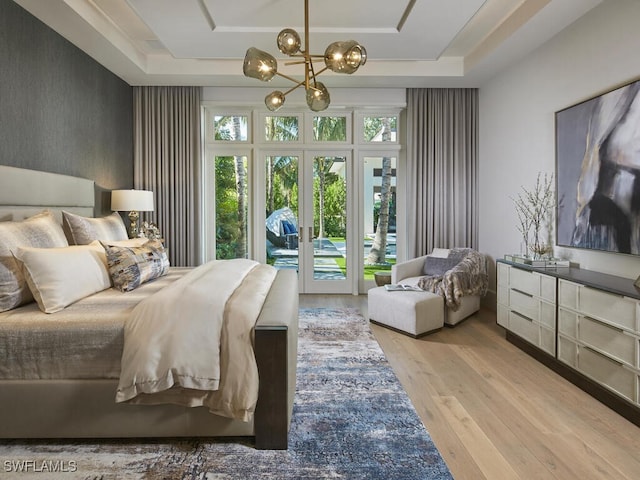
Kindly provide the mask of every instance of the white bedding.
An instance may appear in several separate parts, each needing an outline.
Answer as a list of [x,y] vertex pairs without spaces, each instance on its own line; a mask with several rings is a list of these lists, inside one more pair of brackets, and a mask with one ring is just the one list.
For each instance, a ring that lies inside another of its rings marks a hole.
[[0,379],[12,379],[29,380],[118,379],[123,346],[124,322],[136,305],[145,298],[172,283],[193,268],[171,267],[169,274],[147,283],[133,291],[124,293],[112,288],[89,296],[56,313],[46,314],[39,310],[35,302],[0,314]]
[[142,404],[172,403],[187,406],[207,406],[212,413],[245,421],[252,418],[258,395],[258,375],[253,348],[252,331],[277,272],[273,267],[245,259],[209,262],[195,269],[162,291],[142,301],[134,310],[125,325],[124,347],[119,386],[115,401]]

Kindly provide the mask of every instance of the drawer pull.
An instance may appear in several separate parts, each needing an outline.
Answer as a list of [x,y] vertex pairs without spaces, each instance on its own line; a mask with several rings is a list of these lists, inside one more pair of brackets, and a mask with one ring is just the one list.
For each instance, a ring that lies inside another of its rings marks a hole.
[[624,334],[624,330],[622,328],[615,326],[612,325],[598,319],[588,316],[583,316],[584,319],[588,320],[601,325],[612,329],[617,331]]
[[512,288],[512,290],[516,292],[531,298],[533,298],[533,295],[528,293],[515,288]]
[[514,310],[511,310],[511,311],[513,314],[518,316],[528,321],[533,323],[533,320],[524,315],[523,315],[518,312]]
[[623,367],[623,363],[604,354],[592,348],[587,345],[583,345],[583,348],[597,355],[614,363],[620,366],[621,367]]

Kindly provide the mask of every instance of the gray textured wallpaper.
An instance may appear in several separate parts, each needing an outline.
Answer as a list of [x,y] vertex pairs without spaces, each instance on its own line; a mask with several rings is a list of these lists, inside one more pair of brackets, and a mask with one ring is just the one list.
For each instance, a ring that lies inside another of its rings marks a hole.
[[105,190],[133,187],[132,92],[131,87],[11,0],[0,0],[0,164],[47,171],[93,179],[97,186],[96,214],[108,213],[109,197]]

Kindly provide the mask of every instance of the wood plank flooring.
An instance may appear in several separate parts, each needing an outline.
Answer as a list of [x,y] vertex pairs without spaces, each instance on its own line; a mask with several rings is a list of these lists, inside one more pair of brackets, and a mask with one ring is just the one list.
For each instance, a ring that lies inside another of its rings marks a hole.
[[[453,328],[447,328],[417,340],[376,325],[371,325],[372,330],[456,480],[550,479],[555,480],[581,479],[634,480],[640,478],[640,429],[505,340],[503,329],[496,325],[494,312],[483,310]],[[356,308],[367,318],[367,296],[337,295],[300,295],[300,307],[322,307]]]

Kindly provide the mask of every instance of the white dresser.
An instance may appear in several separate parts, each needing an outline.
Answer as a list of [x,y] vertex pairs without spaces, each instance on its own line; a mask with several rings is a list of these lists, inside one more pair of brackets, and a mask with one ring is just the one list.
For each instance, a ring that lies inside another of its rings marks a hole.
[[502,263],[498,263],[497,322],[503,327],[551,355],[555,355],[556,345],[556,278],[537,271],[521,269]]
[[497,323],[507,330],[507,339],[640,426],[640,291],[633,286],[633,280],[574,268],[537,269],[500,260],[497,264]]

